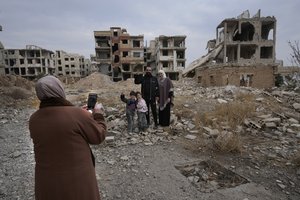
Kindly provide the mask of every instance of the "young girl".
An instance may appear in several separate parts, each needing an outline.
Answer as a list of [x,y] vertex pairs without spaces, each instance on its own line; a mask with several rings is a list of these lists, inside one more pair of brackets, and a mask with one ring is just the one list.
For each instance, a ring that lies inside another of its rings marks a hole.
[[147,123],[146,114],[148,111],[148,109],[145,101],[142,97],[141,93],[140,92],[136,92],[137,98],[137,111],[138,121],[138,125],[139,131],[145,131],[147,127]]
[[131,91],[130,94],[130,98],[128,99],[124,97],[126,96],[122,93],[120,97],[123,102],[126,103],[126,114],[128,125],[127,129],[129,134],[131,134],[133,132],[134,128],[134,118],[136,107],[136,95],[134,91]]

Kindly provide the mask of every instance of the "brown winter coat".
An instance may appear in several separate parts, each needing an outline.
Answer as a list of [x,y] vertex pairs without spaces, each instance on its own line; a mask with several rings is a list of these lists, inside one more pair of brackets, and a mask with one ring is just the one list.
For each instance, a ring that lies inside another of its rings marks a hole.
[[106,130],[106,126],[103,115],[99,113],[93,115],[86,111],[74,106],[51,106],[42,108],[35,112],[31,117],[29,123],[30,135],[33,140],[36,165],[35,170],[35,194],[36,200],[99,200],[100,198],[90,149],[88,144],[100,144],[105,138]]

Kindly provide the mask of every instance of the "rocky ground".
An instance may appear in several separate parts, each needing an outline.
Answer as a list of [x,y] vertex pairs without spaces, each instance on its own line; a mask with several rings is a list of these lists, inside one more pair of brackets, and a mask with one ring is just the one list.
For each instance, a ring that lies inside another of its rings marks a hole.
[[[122,92],[126,94],[131,90],[139,90],[139,86],[135,85],[131,79],[123,82],[113,83],[105,75],[93,74],[71,85],[65,85],[69,101],[79,106],[85,103],[89,92],[96,92],[105,107],[109,131],[106,141],[101,145],[91,147],[96,157],[96,171],[102,198],[106,200],[121,199],[156,199],[188,200],[201,199],[238,199],[242,200],[265,199],[300,199],[300,122],[300,99],[298,89],[286,90],[275,88],[271,90],[261,90],[250,88],[238,88],[233,86],[209,88],[201,88],[192,79],[184,79],[180,81],[175,81],[175,100],[172,115],[172,125],[168,128],[153,129],[150,127],[147,132],[130,135],[126,133],[125,105],[119,100],[119,96]],[[0,113],[0,199],[34,199],[34,158],[33,149],[28,130],[28,118],[36,110],[38,103],[34,96],[31,83],[24,82],[18,85],[16,79],[11,78],[7,83],[7,79],[0,81],[1,104]]]

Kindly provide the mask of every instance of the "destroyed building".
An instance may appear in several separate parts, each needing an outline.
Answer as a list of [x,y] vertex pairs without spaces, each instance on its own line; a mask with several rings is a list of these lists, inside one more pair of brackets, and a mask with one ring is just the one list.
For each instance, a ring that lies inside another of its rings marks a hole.
[[53,58],[55,62],[55,75],[60,76],[67,76],[77,78],[86,77],[89,73],[89,69],[90,63],[89,59],[85,59],[84,56],[77,54],[68,53],[64,51],[60,50],[56,50],[54,55]]
[[99,71],[104,74],[108,75],[115,81],[125,80],[129,78],[133,78],[135,74],[143,73],[144,69],[144,35],[131,36],[126,30],[119,27],[111,27],[110,30],[104,31],[94,31],[95,44],[96,60]]
[[41,74],[47,74],[54,70],[54,63],[52,57],[54,52],[39,47],[34,45],[26,45],[26,49],[3,49],[3,56],[5,68],[5,75],[19,75],[26,78],[32,79]]
[[185,49],[186,51],[185,42],[186,36],[166,36],[162,35],[155,38],[155,40],[150,41],[150,46],[147,50],[146,60],[148,65],[152,67],[156,72],[161,69],[165,71],[168,77],[173,80],[179,80],[179,74],[185,67],[186,58],[185,57]]
[[5,71],[4,58],[4,47],[0,41],[0,75],[5,75]]
[[183,73],[186,76],[194,76],[200,84],[205,87],[214,86],[234,85],[239,86],[246,86],[260,88],[269,88],[274,86],[275,80],[275,75],[277,66],[275,53],[276,35],[276,17],[260,17],[260,10],[251,18],[248,10],[244,12],[236,18],[229,18],[222,21],[216,28],[216,39],[209,41],[207,45],[208,53],[204,56],[192,62]]

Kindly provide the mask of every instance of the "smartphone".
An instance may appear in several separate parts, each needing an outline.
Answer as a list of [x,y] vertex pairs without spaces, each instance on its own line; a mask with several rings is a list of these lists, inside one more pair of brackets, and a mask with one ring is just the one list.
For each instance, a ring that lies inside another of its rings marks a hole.
[[89,110],[95,109],[93,108],[95,107],[97,100],[97,94],[95,93],[89,93],[88,97],[87,108]]

